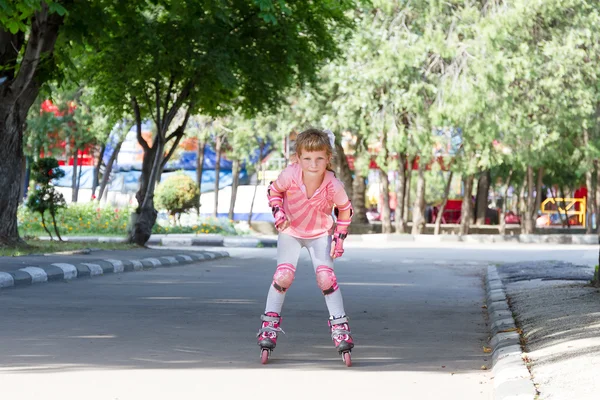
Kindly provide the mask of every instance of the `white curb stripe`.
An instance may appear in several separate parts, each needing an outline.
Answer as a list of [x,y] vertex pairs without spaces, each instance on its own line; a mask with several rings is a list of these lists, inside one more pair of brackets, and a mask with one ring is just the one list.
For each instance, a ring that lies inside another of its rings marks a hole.
[[138,271],[143,270],[143,265],[141,261],[139,260],[130,260],[131,264],[132,263],[134,271]]
[[146,259],[142,259],[142,261],[146,261],[149,262],[155,266],[155,267],[160,266],[162,265],[161,261],[155,258],[144,258]]
[[101,266],[97,264],[87,263],[83,263],[80,265],[83,265],[89,268],[91,277],[92,276],[103,275],[103,270]]
[[179,264],[179,261],[173,256],[164,256],[163,258],[169,261],[171,265],[175,265]]
[[29,266],[30,267],[21,268],[20,270],[25,272],[29,274],[32,278],[32,283],[38,283],[47,282],[48,278],[46,273],[42,268]]
[[8,273],[4,272],[0,272],[0,288],[5,287],[9,287],[14,286],[14,278]]
[[61,269],[62,269],[64,275],[64,279],[67,280],[73,279],[77,277],[77,270],[75,266],[71,264],[63,263],[53,263],[52,266],[55,266]]
[[115,274],[116,273],[120,273],[124,272],[124,266],[121,260],[107,259],[104,260],[103,260],[113,265]]
[[178,255],[178,256],[183,258],[185,261],[192,262],[193,260],[190,256],[186,255]]

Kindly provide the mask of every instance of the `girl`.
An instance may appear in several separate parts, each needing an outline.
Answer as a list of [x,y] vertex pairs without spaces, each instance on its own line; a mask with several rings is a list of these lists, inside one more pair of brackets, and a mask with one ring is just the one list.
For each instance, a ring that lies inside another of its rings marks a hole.
[[[338,286],[333,267],[333,259],[341,257],[344,251],[343,246],[351,220],[353,209],[342,184],[335,176],[330,167],[333,153],[333,133],[310,128],[298,135],[296,142],[297,162],[286,167],[268,189],[268,198],[275,220],[275,226],[279,232],[277,252],[277,267],[268,294],[265,311],[257,337],[261,352],[262,363],[266,363],[271,351],[276,347],[277,335],[281,331],[281,312],[286,292],[293,282],[300,251],[304,246],[308,249],[316,275],[317,284],[323,292],[330,316],[328,323],[332,339],[336,348],[348,366],[351,365],[350,351],[354,346],[343,304],[341,292]],[[335,228],[331,210],[335,207],[337,216]]]

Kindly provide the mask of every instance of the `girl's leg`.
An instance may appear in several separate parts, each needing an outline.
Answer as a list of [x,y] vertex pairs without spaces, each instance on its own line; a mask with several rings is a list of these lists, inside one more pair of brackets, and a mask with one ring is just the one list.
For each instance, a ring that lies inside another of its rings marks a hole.
[[286,292],[291,285],[293,281],[297,264],[302,246],[300,240],[286,234],[280,233],[278,237],[277,256],[277,268],[273,277],[273,281],[270,286],[267,298],[265,310],[265,314],[270,312],[272,313],[281,314]]
[[338,286],[333,267],[333,260],[330,256],[331,244],[331,236],[324,237],[304,242],[307,248],[311,257],[315,271],[318,286],[323,292],[330,316],[328,322],[332,339],[335,346],[339,353],[342,354],[347,365],[351,362],[347,353],[354,347],[354,344],[349,325],[348,318],[345,313],[341,292]]
[[313,240],[305,240],[305,244],[309,252],[317,278],[317,284],[322,291],[329,311],[330,316],[340,317],[345,315],[342,295],[337,283],[337,279],[334,272],[334,265],[333,260],[330,256],[331,244],[331,236],[327,235]]

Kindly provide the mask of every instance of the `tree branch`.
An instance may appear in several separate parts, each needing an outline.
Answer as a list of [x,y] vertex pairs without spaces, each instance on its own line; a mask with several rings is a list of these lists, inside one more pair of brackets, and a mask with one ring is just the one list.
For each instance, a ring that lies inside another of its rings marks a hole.
[[142,136],[141,117],[140,109],[139,104],[135,96],[132,98],[132,103],[134,110],[136,129],[136,133],[138,142],[145,152],[150,150],[149,146]]
[[193,81],[189,81],[184,87],[173,104],[172,108],[168,112],[166,117],[163,121],[163,124],[168,127],[176,115],[178,111],[183,105],[190,95],[191,91],[193,87],[194,83]]
[[155,89],[155,94],[156,116],[156,122],[157,130],[159,135],[163,135],[163,130],[164,128],[161,123],[160,102],[160,87],[159,83],[158,78],[157,78],[154,83]]
[[161,168],[165,168],[164,167],[175,151],[184,134],[190,115],[191,109],[191,104],[187,110],[185,115],[184,120],[181,124],[169,137],[165,142],[165,144],[174,137],[175,141],[167,154],[164,158],[162,162]]
[[167,111],[169,106],[170,96],[171,98],[172,91],[174,84],[174,78],[172,73],[171,76],[167,91],[165,98],[163,110],[163,115],[162,117],[163,125],[166,118]]

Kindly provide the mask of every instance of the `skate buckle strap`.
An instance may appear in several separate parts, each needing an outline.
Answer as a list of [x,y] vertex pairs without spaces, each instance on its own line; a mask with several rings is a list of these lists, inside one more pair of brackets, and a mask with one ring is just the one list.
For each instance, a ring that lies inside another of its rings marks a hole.
[[271,322],[280,322],[281,318],[282,317],[277,317],[265,315],[264,314],[260,316],[262,321]]
[[285,332],[280,328],[276,328],[269,326],[268,326],[264,328],[261,328],[257,334],[257,337],[261,335],[262,333],[271,332],[281,333],[285,334]]
[[349,321],[348,317],[345,316],[329,320],[332,326],[333,325],[338,325],[343,323],[347,323]]

